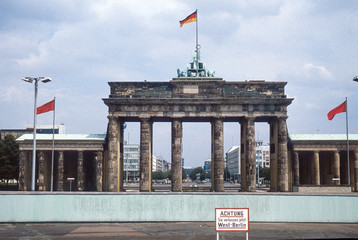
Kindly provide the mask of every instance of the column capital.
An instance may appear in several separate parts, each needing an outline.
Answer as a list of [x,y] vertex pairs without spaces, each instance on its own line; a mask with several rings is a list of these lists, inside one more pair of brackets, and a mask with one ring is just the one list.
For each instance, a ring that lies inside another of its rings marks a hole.
[[211,117],[211,120],[220,119],[218,120],[222,120],[226,117],[220,116],[214,116],[216,117]]
[[152,122],[152,121],[151,117],[139,117],[140,122]]
[[276,121],[286,121],[288,118],[288,116],[273,116],[275,117],[270,117],[268,121],[266,121],[270,124],[274,123]]
[[247,121],[248,122],[255,122],[256,118],[257,117],[249,116],[245,116],[247,117],[242,117],[239,119],[239,123],[242,124]]
[[278,116],[277,119],[280,120],[287,120],[288,118],[288,116]]
[[221,117],[214,117],[216,118],[211,118],[211,124],[219,123],[222,124],[223,123],[223,119],[225,118]]
[[118,117],[116,117],[111,114],[106,117],[110,120],[118,120]]
[[172,117],[174,118],[170,118],[171,122],[176,121],[182,122],[182,118],[180,117]]

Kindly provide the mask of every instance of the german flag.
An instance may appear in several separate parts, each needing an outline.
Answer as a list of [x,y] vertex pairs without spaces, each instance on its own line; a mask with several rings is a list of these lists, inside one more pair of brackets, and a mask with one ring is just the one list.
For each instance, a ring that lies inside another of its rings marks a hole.
[[180,26],[181,28],[184,24],[192,22],[196,22],[197,18],[197,9],[195,12],[191,14],[183,20],[178,22],[180,22]]

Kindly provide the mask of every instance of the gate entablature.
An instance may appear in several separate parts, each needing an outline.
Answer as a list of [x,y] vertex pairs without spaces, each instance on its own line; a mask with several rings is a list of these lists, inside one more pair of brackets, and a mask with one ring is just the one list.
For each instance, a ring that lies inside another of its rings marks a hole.
[[109,97],[102,100],[109,108],[109,133],[112,137],[108,139],[108,161],[107,178],[104,182],[111,183],[104,187],[108,191],[123,191],[122,175],[123,157],[123,125],[125,121],[139,121],[141,128],[141,168],[140,191],[152,191],[151,183],[152,131],[153,121],[168,121],[172,123],[172,164],[173,168],[172,191],[182,191],[181,176],[182,122],[189,121],[211,121],[212,137],[212,156],[213,172],[212,191],[224,191],[223,185],[224,179],[223,128],[223,122],[228,121],[241,123],[241,141],[242,191],[256,191],[255,152],[255,127],[254,122],[261,121],[270,123],[271,163],[272,191],[290,191],[290,186],[287,147],[287,107],[294,100],[285,96],[284,88],[287,82],[244,81],[238,82],[226,82],[222,78],[210,77],[183,77],[174,78],[169,82],[108,82],[111,88]]
[[272,82],[258,81],[236,82],[227,82],[219,78],[179,78],[175,78],[169,82],[110,82],[111,92],[109,98],[103,99],[105,103],[109,108],[109,115],[124,118],[131,119],[145,115],[150,117],[159,118],[186,118],[188,121],[191,118],[207,118],[221,116],[228,122],[232,118],[253,116],[266,122],[269,117],[287,116],[287,106],[291,103],[293,99],[288,99],[284,93],[284,88],[287,82]]

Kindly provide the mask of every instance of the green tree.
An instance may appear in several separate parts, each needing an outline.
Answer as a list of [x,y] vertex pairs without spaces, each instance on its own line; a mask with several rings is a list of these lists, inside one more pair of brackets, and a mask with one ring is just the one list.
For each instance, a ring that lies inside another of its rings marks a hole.
[[268,180],[269,182],[270,178],[270,168],[264,167],[266,168],[260,168],[260,178],[263,177],[264,177],[265,182],[266,181]]
[[170,169],[169,171],[165,172],[165,178],[168,178],[170,181],[172,177],[172,173]]
[[6,135],[0,142],[0,179],[5,179],[7,184],[9,179],[18,179],[19,171],[19,152],[18,145],[14,136],[10,135]]
[[202,167],[198,167],[194,169],[193,169],[189,175],[189,176],[193,181],[197,179],[197,174],[200,174],[200,179],[201,181],[205,179],[206,177],[206,173]]
[[208,171],[206,174],[206,178],[211,179],[212,178],[212,174],[211,171]]
[[185,170],[184,169],[183,167],[182,169],[182,180],[186,179],[187,178],[187,174]]
[[165,173],[161,171],[156,171],[152,173],[152,179],[155,180],[162,180],[166,178],[166,173]]

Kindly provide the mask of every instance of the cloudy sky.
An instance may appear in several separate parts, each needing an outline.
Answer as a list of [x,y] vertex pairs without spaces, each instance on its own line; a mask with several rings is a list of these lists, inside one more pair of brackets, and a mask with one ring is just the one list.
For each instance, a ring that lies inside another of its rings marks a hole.
[[[103,0],[54,0],[50,1],[30,0],[1,0],[0,5],[0,90],[0,129],[22,128],[33,123],[34,86],[20,80],[24,76],[50,76],[54,82],[39,85],[38,106],[56,97],[56,122],[65,124],[67,133],[106,133],[108,110],[101,99],[109,95],[108,81],[169,81],[176,76],[176,68],[185,68],[195,47],[195,22],[179,27],[179,22],[198,8],[199,30],[199,42],[202,48],[201,57],[208,69],[215,69],[217,77],[222,77],[227,81],[262,80],[287,82],[286,95],[295,99],[288,109],[288,128],[290,133],[345,133],[345,114],[339,114],[332,121],[328,121],[326,115],[329,110],[339,105],[348,97],[349,133],[358,133],[358,83],[351,80],[358,74],[358,1],[352,0],[250,0],[245,1],[235,0],[220,1],[208,0]],[[184,145],[183,154],[186,166],[200,166],[210,155],[210,125],[206,123],[184,123]],[[154,155],[161,155],[170,161],[170,123],[154,123]],[[233,145],[239,145],[239,123],[228,123],[224,125],[225,135],[225,152]],[[131,143],[139,143],[139,123],[130,123],[124,137]],[[256,129],[256,137],[267,143],[268,124],[259,123]],[[38,116],[38,124],[52,124],[52,114],[47,113]]]

